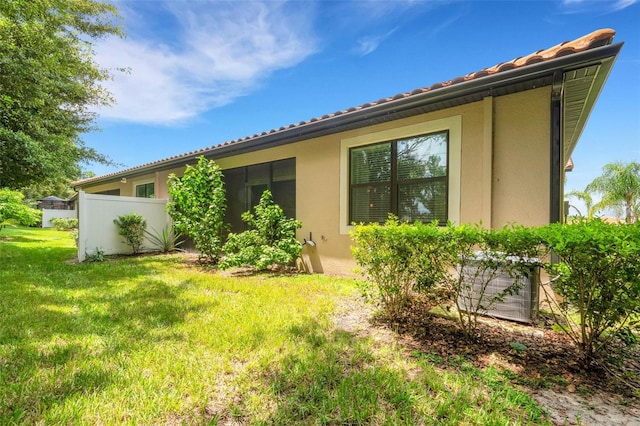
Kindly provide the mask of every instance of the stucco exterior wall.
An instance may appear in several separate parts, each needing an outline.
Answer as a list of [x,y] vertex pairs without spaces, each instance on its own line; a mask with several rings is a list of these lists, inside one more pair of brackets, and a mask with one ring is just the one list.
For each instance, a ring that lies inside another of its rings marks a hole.
[[495,127],[494,142],[493,193],[493,227],[501,227],[511,222],[532,226],[541,225],[549,222],[550,200],[550,111],[551,94],[550,88],[546,87],[495,99],[494,125]]
[[[455,167],[450,163],[450,170],[458,170],[450,179],[450,193],[458,191],[457,202],[449,207],[449,217],[463,223],[481,223],[488,227],[500,227],[507,223],[515,222],[527,225],[537,225],[549,220],[549,190],[550,88],[541,88],[503,97],[487,98],[482,101],[386,123],[231,157],[215,159],[223,170],[231,168],[296,157],[296,213],[303,226],[298,232],[298,240],[314,238],[316,247],[305,246],[303,257],[309,269],[314,272],[344,275],[353,274],[355,267],[350,250],[351,241],[341,208],[341,190],[348,188],[348,182],[341,178],[341,171],[344,177],[344,140],[365,140],[370,135],[388,134],[398,128],[413,129],[432,122],[457,122],[460,142]],[[167,198],[166,182],[170,173],[183,174],[184,167],[130,179],[125,185],[117,182],[84,189],[88,192],[97,192],[116,187],[121,187],[121,195],[132,195],[136,183],[151,178],[156,184],[156,198]]]

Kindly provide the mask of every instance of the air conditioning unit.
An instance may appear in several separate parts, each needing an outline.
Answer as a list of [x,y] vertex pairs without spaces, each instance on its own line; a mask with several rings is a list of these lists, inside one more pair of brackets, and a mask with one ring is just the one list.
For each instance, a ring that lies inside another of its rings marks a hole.
[[[531,265],[525,273],[521,272],[512,277],[504,268],[500,267],[496,270],[485,270],[480,260],[466,265],[463,272],[458,265],[458,274],[465,273],[465,282],[471,284],[462,289],[457,302],[462,310],[473,312],[477,312],[482,315],[526,323],[532,322],[538,316],[539,296],[540,269],[534,258],[526,262]],[[495,300],[498,295],[513,286],[512,294],[504,294],[499,300]],[[476,259],[482,259],[485,254],[479,252]]]

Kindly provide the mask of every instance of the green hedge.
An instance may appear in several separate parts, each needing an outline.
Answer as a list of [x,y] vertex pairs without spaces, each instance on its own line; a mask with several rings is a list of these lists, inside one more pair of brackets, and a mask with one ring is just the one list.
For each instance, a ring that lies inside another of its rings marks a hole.
[[[491,304],[518,291],[533,263],[546,269],[554,279],[554,290],[565,302],[552,307],[563,323],[570,323],[563,328],[574,340],[580,349],[585,363],[589,364],[597,352],[605,349],[618,333],[636,325],[640,314],[640,225],[609,224],[600,220],[582,221],[569,224],[555,224],[539,227],[508,226],[503,229],[489,230],[470,225],[405,224],[392,217],[384,224],[357,225],[351,235],[354,242],[352,252],[366,279],[363,288],[368,295],[374,296],[390,314],[404,309],[412,296],[420,293],[438,302],[458,307],[460,326],[469,337],[477,333],[477,317],[491,308]],[[465,298],[475,282],[482,292],[499,270],[506,271],[514,278],[513,284],[478,304]],[[577,313],[578,321],[571,324]]]

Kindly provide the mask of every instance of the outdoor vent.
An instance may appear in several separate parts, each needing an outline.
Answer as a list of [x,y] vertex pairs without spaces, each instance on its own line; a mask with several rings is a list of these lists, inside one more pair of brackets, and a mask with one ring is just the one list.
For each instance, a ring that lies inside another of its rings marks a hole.
[[[483,272],[478,262],[474,265],[473,263],[466,266],[464,271],[467,281],[474,284],[462,290],[458,301],[460,308],[466,311],[476,311],[482,315],[526,323],[530,323],[537,317],[539,302],[539,268],[534,261],[526,274],[521,273],[515,276],[511,276],[501,267],[495,273]],[[514,294],[507,294],[500,300],[492,300],[506,289],[517,283]],[[460,266],[457,273],[461,273]]]

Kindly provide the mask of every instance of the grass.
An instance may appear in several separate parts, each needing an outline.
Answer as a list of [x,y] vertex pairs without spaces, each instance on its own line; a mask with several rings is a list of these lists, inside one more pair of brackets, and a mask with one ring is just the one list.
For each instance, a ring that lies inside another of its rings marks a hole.
[[404,348],[333,329],[331,318],[339,301],[357,294],[355,281],[315,275],[226,277],[190,265],[179,255],[133,257],[97,263],[72,264],[67,261],[75,256],[75,246],[68,233],[49,229],[4,229],[0,235],[0,424],[229,424],[420,424],[548,424],[544,411],[525,393],[514,389],[493,369],[479,370],[461,358],[455,370],[443,370],[432,357],[410,356]]

